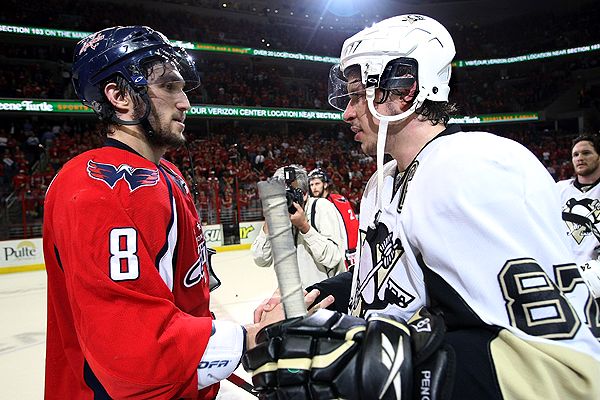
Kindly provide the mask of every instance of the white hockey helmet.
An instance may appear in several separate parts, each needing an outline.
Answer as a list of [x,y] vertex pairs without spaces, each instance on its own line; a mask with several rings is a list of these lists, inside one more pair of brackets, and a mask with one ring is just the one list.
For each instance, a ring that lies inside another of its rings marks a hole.
[[[333,67],[330,73],[329,100],[330,104],[337,109],[344,110],[349,100],[346,85],[345,75],[350,66],[360,66],[361,79],[364,86],[390,90],[410,88],[416,78],[418,85],[418,95],[415,102],[415,108],[426,99],[434,101],[448,101],[451,64],[455,54],[455,47],[452,38],[446,28],[434,19],[422,15],[408,14],[393,17],[374,24],[349,38],[344,42],[341,53],[340,64]],[[410,79],[406,79],[406,70],[412,65],[414,76]]]
[[[455,55],[455,47],[451,36],[444,26],[430,17],[414,14],[407,14],[394,17],[379,22],[347,39],[343,44],[339,64],[332,67],[329,78],[329,103],[335,108],[344,111],[349,103],[350,97],[347,80],[350,70],[356,67],[360,69],[360,78],[363,85],[369,111],[379,121],[377,145],[377,180],[378,208],[381,209],[381,196],[383,185],[383,165],[388,123],[404,120],[414,113],[426,100],[441,102],[448,101],[451,63]],[[391,90],[411,90],[414,85],[417,89],[416,96],[408,109],[395,115],[384,115],[378,112],[375,106],[376,89],[383,91],[378,103],[384,103]]]

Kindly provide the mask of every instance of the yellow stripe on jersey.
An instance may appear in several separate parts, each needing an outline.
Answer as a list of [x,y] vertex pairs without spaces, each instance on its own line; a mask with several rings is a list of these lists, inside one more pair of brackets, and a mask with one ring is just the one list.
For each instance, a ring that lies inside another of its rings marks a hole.
[[502,395],[505,400],[530,399],[557,400],[575,399],[580,400],[600,400],[600,362],[588,355],[563,346],[545,343],[526,341],[516,336],[507,330],[502,330],[498,336],[491,343],[491,353]]

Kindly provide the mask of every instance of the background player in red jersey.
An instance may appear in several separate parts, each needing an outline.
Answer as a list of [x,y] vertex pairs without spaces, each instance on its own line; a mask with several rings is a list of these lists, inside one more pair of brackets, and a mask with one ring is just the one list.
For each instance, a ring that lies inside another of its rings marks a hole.
[[317,167],[308,174],[311,196],[321,198],[325,198],[334,204],[343,220],[346,232],[347,243],[346,244],[345,256],[346,270],[352,269],[356,262],[355,257],[358,238],[358,234],[359,226],[358,219],[352,206],[346,197],[337,193],[332,193],[330,187],[330,179],[326,172]]
[[252,346],[259,324],[243,327],[233,322],[214,320],[209,308],[209,257],[201,226],[189,188],[176,166],[162,158],[167,148],[184,144],[185,115],[191,106],[185,93],[199,85],[194,63],[185,50],[175,47],[160,33],[143,26],[109,28],[90,35],[77,44],[74,51],[73,82],[77,96],[105,122],[107,139],[103,147],[85,152],[66,163],[51,184],[46,197],[43,235],[45,259],[48,277],[48,304],[45,393],[46,399],[173,399],[177,398],[214,399],[220,382],[235,370],[245,349]]

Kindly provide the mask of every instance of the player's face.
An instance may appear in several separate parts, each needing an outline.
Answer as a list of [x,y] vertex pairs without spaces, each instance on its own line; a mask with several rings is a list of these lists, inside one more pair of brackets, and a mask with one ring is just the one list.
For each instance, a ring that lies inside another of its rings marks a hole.
[[154,130],[154,135],[150,137],[151,143],[158,146],[169,146],[178,147],[186,142],[183,133],[185,127],[184,123],[186,111],[190,109],[190,104],[186,94],[183,90],[185,83],[179,71],[170,63],[160,63],[154,65],[148,78],[148,93],[152,106],[151,112],[148,119]]
[[310,189],[313,197],[322,197],[324,193],[324,182],[319,179],[312,179],[310,182]]
[[377,126],[374,121],[374,119],[368,108],[365,89],[360,79],[359,74],[351,74],[348,78],[348,85],[347,89],[349,94],[349,102],[343,114],[343,120],[349,124],[351,129],[354,134],[354,140],[361,143],[361,148],[364,153],[370,155],[376,155],[377,135]]
[[591,142],[583,140],[574,145],[572,152],[572,160],[575,171],[576,174],[580,176],[588,176],[596,172],[600,167],[600,156],[595,150]]
[[[365,154],[373,156],[377,155],[377,137],[379,122],[371,113],[368,107],[366,96],[366,91],[361,81],[359,72],[355,73],[351,72],[347,78],[348,80],[347,90],[349,94],[349,102],[343,114],[343,120],[351,125],[351,130],[355,133],[354,140],[361,143],[361,148]],[[401,112],[400,107],[391,99],[395,97],[394,95],[390,96],[383,104],[378,104],[377,99],[381,97],[382,92],[377,89],[375,95],[375,102],[374,106],[377,111],[383,115],[394,115]]]

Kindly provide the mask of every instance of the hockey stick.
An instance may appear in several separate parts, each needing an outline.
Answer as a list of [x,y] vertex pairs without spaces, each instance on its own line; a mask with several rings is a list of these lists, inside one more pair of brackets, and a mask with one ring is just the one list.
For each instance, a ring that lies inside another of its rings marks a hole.
[[283,304],[286,318],[302,317],[307,314],[296,255],[296,249],[293,238],[290,219],[287,206],[285,186],[281,180],[270,179],[258,183],[259,196],[262,202],[263,211],[269,232],[268,236],[271,244],[275,270]]
[[253,385],[246,381],[242,378],[234,373],[233,373],[226,379],[247,392],[256,397],[258,397],[258,393],[255,389]]

